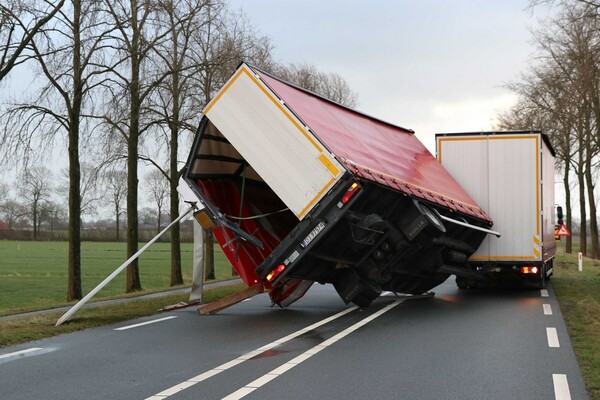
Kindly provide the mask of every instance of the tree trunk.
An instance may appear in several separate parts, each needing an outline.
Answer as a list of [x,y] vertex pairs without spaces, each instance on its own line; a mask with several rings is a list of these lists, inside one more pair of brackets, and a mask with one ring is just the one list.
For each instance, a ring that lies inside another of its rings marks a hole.
[[115,209],[116,219],[116,223],[115,240],[118,242],[120,239],[120,219],[119,206],[117,203]]
[[[172,119],[170,122],[170,154],[169,159],[170,163],[169,170],[170,177],[169,181],[170,187],[170,212],[171,220],[174,220],[179,214],[179,196],[177,190],[180,175],[177,164],[178,156],[178,141],[180,117],[180,98],[181,94],[180,81],[180,70],[173,71],[171,91],[173,101],[172,114]],[[171,231],[171,286],[179,285],[183,284],[181,260],[180,235],[180,225],[176,224]],[[173,59],[176,60],[180,57],[178,49],[177,34],[175,29],[172,30],[173,46]]]
[[590,226],[591,246],[591,250],[589,256],[595,259],[599,259],[598,244],[598,234],[597,213],[594,192],[594,187],[592,173],[592,164],[591,156],[588,156],[586,160],[586,168],[585,175],[588,198],[588,202],[590,210]]
[[[140,84],[139,80],[140,74],[139,44],[140,34],[138,27],[137,14],[137,2],[132,0],[132,31],[131,68],[130,97],[131,101],[130,108],[130,129],[127,142],[128,148],[127,170],[128,174],[127,209],[127,253],[128,257],[133,256],[138,250],[138,169],[139,120],[140,116]],[[127,268],[126,292],[140,291],[142,288],[139,273],[139,263],[137,258]]]
[[73,26],[74,39],[73,64],[73,106],[69,113],[69,137],[68,141],[69,167],[69,218],[68,235],[69,239],[68,274],[68,280],[67,301],[82,299],[81,270],[81,196],[80,183],[81,175],[79,159],[79,122],[81,106],[83,95],[82,80],[80,28],[81,6],[80,0],[74,0],[72,4],[74,13]]
[[[171,229],[171,277],[170,282],[171,286],[179,285],[183,284],[182,270],[181,265],[180,232],[180,224],[175,224]],[[170,209],[171,221],[179,215],[179,202],[176,180],[172,172],[171,174],[170,187],[171,185],[170,194]]]
[[162,211],[161,207],[158,208],[157,223],[157,229],[156,234],[158,235],[160,233],[161,229],[161,215]]

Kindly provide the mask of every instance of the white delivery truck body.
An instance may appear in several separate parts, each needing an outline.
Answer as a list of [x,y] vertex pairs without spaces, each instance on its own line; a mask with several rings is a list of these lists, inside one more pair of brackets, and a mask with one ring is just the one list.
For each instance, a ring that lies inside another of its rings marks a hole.
[[[555,223],[554,206],[554,152],[546,135],[538,131],[521,131],[517,132],[497,132],[436,134],[437,156],[439,161],[476,202],[488,213],[494,222],[494,229],[502,234],[500,238],[487,236],[477,250],[468,260],[473,269],[489,280],[506,280],[536,287],[543,286],[545,280],[552,274],[553,260],[555,253],[554,227]],[[465,279],[456,279],[459,286],[476,286],[476,282]]]

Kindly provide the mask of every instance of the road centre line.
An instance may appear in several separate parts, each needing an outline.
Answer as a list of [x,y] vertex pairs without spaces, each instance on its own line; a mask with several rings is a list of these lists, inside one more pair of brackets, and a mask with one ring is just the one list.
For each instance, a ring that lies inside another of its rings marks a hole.
[[153,396],[148,397],[144,400],[161,400],[180,392],[194,385],[210,378],[218,374],[244,362],[264,352],[289,341],[293,339],[345,315],[357,309],[357,306],[353,306],[331,316],[306,327],[245,354],[237,358],[232,360],[181,383],[173,386]]
[[161,322],[175,318],[177,318],[177,316],[170,316],[141,323],[126,326],[113,329],[116,331],[122,331],[147,325],[156,323]]
[[42,348],[31,348],[27,349],[11,353],[0,355],[0,361],[14,358],[23,357],[30,353],[35,352],[42,350],[44,349]]
[[543,304],[543,309],[544,315],[553,315],[552,309],[550,304]]
[[221,400],[238,400],[246,396],[267,383],[283,374],[321,351],[337,342],[358,329],[382,315],[404,301],[404,300],[396,300],[396,301],[358,322],[341,332],[308,350],[286,363],[280,366],[229,395]]
[[570,390],[569,389],[567,377],[565,374],[553,374],[553,382],[555,394],[555,400],[571,400]]
[[547,333],[548,345],[552,348],[556,348],[560,347],[556,328],[552,327],[547,327],[546,329]]
[[540,290],[541,297],[549,297],[548,291],[545,289],[541,289],[543,290]]

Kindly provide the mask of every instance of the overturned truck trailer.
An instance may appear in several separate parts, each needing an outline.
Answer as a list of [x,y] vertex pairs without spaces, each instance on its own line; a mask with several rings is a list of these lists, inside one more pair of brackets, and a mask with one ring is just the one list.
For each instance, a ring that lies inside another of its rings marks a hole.
[[333,284],[343,301],[366,307],[384,290],[414,294],[423,293],[440,284],[452,274],[468,274],[467,261],[490,231],[493,222],[427,150],[411,131],[362,114],[279,79],[248,64],[243,63],[206,108],[187,162],[184,178],[204,206],[197,219],[206,228],[212,227],[215,237],[229,260],[246,284],[268,292],[274,303],[284,307],[299,299],[314,282]]

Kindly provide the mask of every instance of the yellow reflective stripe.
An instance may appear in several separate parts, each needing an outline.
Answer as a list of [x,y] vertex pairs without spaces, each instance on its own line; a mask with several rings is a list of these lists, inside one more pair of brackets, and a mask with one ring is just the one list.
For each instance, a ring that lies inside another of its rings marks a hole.
[[477,256],[473,256],[468,259],[474,261],[500,260],[534,260],[534,257],[530,256]]

